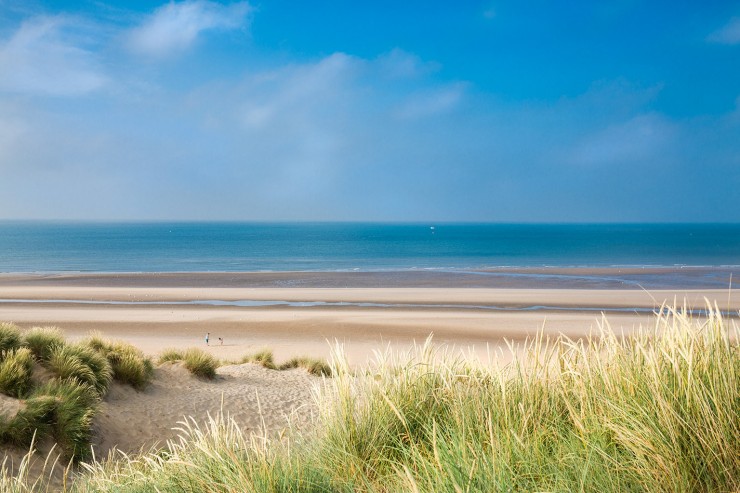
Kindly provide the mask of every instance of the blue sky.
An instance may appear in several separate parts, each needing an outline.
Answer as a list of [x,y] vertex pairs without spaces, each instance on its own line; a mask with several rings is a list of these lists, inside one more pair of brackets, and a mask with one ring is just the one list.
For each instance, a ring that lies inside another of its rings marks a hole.
[[589,222],[740,221],[740,5],[736,2],[385,2],[217,2],[213,1],[151,2],[0,0],[0,219],[257,220]]

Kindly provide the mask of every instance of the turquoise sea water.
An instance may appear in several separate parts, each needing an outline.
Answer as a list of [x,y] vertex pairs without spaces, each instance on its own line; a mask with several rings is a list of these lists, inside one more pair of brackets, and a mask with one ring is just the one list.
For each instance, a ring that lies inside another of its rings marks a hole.
[[417,224],[277,223],[84,223],[0,222],[0,272],[127,272],[290,271],[362,271],[495,268],[499,267],[634,266],[740,266],[740,225],[714,224],[612,225]]

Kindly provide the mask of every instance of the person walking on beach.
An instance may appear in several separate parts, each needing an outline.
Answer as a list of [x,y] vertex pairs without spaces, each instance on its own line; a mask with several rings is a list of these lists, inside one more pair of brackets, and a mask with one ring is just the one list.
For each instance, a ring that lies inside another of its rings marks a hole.
[[205,337],[206,346],[207,345],[209,345],[209,340],[210,332],[208,332]]

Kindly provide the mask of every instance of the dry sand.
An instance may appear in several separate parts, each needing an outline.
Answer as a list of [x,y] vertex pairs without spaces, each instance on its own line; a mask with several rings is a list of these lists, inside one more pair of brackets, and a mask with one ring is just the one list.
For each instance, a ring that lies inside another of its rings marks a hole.
[[[649,311],[667,301],[702,309],[705,297],[732,311],[740,310],[740,294],[723,290],[506,289],[439,286],[423,287],[274,287],[266,273],[258,276],[269,287],[235,286],[216,276],[167,277],[164,283],[153,275],[125,276],[78,276],[0,276],[0,321],[12,321],[23,327],[56,325],[72,340],[86,336],[91,330],[99,330],[108,338],[128,340],[152,356],[167,348],[200,347],[223,359],[235,359],[261,348],[273,348],[278,362],[293,356],[329,357],[333,342],[343,343],[349,362],[358,365],[365,364],[375,351],[389,345],[402,350],[422,341],[432,332],[435,341],[486,358],[505,346],[504,339],[519,340],[543,330],[548,334],[580,337],[597,327],[603,308],[613,329],[628,331],[651,322]],[[177,436],[173,428],[186,415],[200,420],[223,409],[247,431],[257,431],[262,424],[275,433],[287,425],[289,415],[297,425],[305,425],[316,408],[310,393],[319,379],[299,370],[279,372],[252,365],[220,367],[218,379],[212,382],[197,379],[177,365],[168,364],[157,368],[154,383],[142,393],[114,384],[95,423],[97,456],[116,448],[131,453]],[[200,300],[231,300],[315,302],[384,303],[391,307],[364,306],[256,307],[167,304]],[[0,396],[0,413],[13,414],[18,401]],[[551,308],[524,312],[521,308],[542,305]],[[159,304],[113,304],[117,302],[163,302]],[[18,451],[6,451],[7,456],[17,461]],[[618,311],[633,308],[648,309],[640,313]],[[210,332],[211,346],[204,345],[205,333]],[[80,300],[101,304],[78,304]]]
[[[665,302],[683,304],[693,308],[703,308],[705,297],[717,302],[723,309],[740,310],[740,294],[723,290],[619,290],[454,288],[255,288],[204,286],[119,286],[98,277],[95,286],[88,285],[89,279],[76,283],[35,283],[6,281],[0,284],[0,320],[12,321],[23,327],[57,325],[73,339],[82,337],[92,330],[100,330],[108,337],[126,339],[150,354],[159,353],[163,348],[201,346],[221,358],[236,358],[256,349],[271,347],[279,359],[308,354],[329,357],[331,342],[341,341],[352,364],[363,364],[373,351],[389,343],[402,348],[423,340],[432,332],[436,342],[471,348],[481,355],[491,346],[500,346],[503,338],[517,340],[534,334],[543,328],[548,333],[580,337],[596,327],[601,311],[605,310],[613,327],[630,330],[649,321],[650,311]],[[374,303],[387,304],[391,307],[363,306],[270,306],[254,307],[169,304],[199,300]],[[20,303],[11,300],[53,300],[47,303]],[[204,335],[211,332],[211,347],[205,348]],[[521,309],[538,305],[552,308],[529,311]],[[641,313],[629,312],[632,307],[648,311]],[[97,302],[103,304],[80,304],[73,301]],[[124,302],[133,304],[108,304],[104,302]],[[218,345],[218,337],[224,338],[224,345]]]
[[[167,363],[156,368],[153,381],[143,392],[114,382],[100,407],[93,426],[94,431],[93,450],[96,458],[106,458],[111,454],[144,452],[165,446],[168,440],[176,440],[182,432],[182,423],[191,418],[200,424],[220,413],[236,422],[245,434],[251,433],[277,435],[291,427],[306,427],[317,409],[313,391],[323,381],[301,369],[283,371],[269,370],[254,364],[232,365],[219,368],[215,380],[206,380],[195,377],[179,363]],[[60,489],[65,465],[60,459],[55,467],[43,467],[52,443],[41,443],[31,464],[30,477],[51,476],[53,489]],[[6,446],[3,452],[6,467],[15,474],[27,450]],[[10,416],[16,413],[22,402],[0,394],[0,413]],[[59,458],[52,450],[50,464]]]
[[128,386],[114,384],[106,397],[96,420],[97,438],[94,445],[98,453],[106,453],[114,448],[129,453],[162,445],[168,440],[175,439],[179,432],[174,426],[188,416],[201,420],[209,415],[214,417],[221,413],[236,421],[245,433],[260,433],[264,430],[278,433],[290,426],[306,426],[316,409],[311,389],[322,380],[300,369],[285,371],[269,370],[254,364],[232,365],[219,368],[216,378],[212,381],[196,378],[178,363],[169,363],[157,367],[152,385],[143,391],[137,391]]

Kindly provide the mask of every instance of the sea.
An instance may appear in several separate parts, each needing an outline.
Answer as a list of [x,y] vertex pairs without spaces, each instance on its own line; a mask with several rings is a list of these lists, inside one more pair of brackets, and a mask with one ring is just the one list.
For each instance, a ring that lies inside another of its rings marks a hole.
[[0,226],[0,273],[111,272],[227,272],[360,271],[364,272],[401,271],[481,271],[506,268],[635,267],[669,267],[675,269],[689,267],[734,270],[740,265],[740,224],[493,224],[423,223],[408,224],[358,223],[108,222],[37,222],[1,221]]

